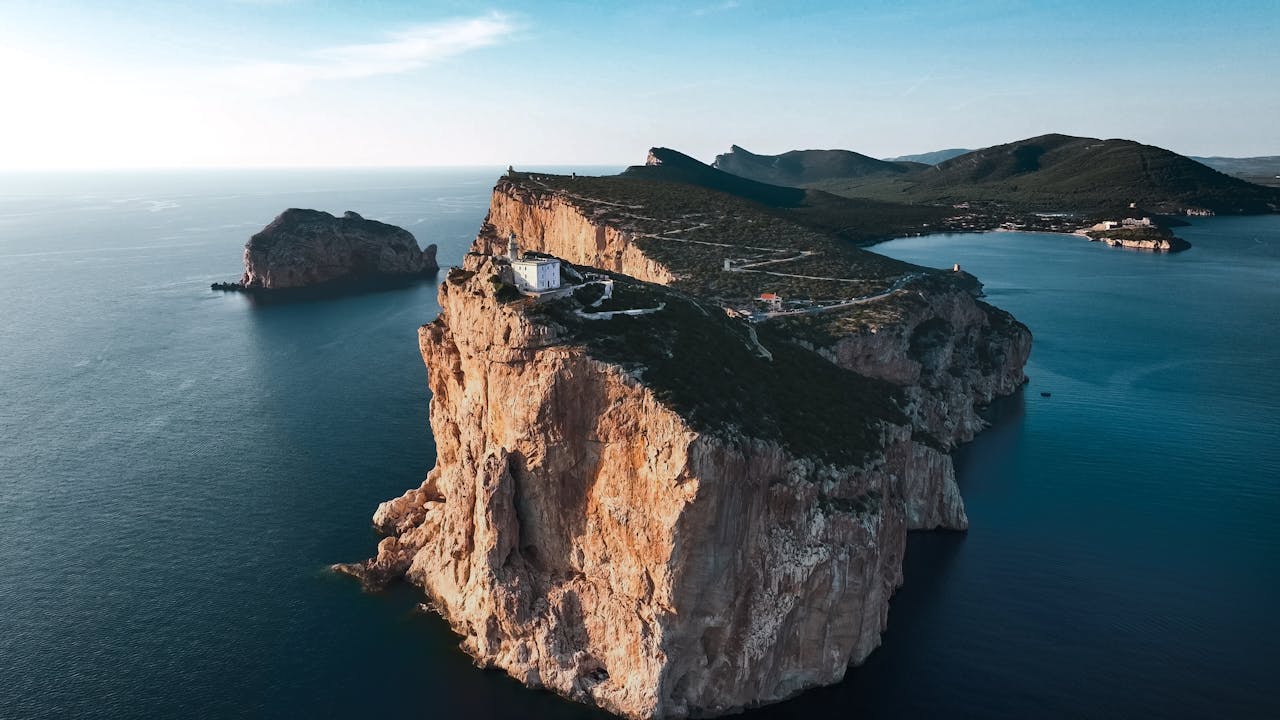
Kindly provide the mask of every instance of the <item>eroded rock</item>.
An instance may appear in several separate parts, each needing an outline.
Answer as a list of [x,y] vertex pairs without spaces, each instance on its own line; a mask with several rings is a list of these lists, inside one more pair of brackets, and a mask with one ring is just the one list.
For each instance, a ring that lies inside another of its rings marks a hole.
[[241,288],[248,291],[293,289],[350,281],[403,278],[433,273],[438,270],[435,244],[422,251],[411,233],[399,227],[363,218],[356,213],[348,211],[341,218],[319,210],[288,209],[247,242],[244,253],[245,271],[240,281]]

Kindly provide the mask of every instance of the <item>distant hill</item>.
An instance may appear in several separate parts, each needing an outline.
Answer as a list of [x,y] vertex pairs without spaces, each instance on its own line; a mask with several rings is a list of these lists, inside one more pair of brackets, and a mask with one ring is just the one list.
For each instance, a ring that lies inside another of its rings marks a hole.
[[1275,187],[1280,185],[1280,156],[1270,156],[1239,158],[1221,157],[1199,157],[1191,156],[1191,158],[1218,171],[1232,175],[1253,183]]
[[901,156],[890,158],[885,158],[885,162],[896,162],[919,163],[929,165],[936,165],[953,158],[973,151],[969,149],[953,148],[918,154]]
[[781,185],[799,186],[831,179],[862,177],[876,175],[898,175],[922,169],[922,164],[889,162],[846,150],[796,150],[777,155],[760,155],[752,153],[734,144],[728,153],[718,155],[713,164],[714,168],[758,181]]
[[1052,134],[969,152],[918,172],[892,177],[857,177],[814,184],[841,195],[907,202],[950,203],[989,201],[1030,210],[1110,212],[1135,203],[1156,212],[1180,213],[1187,208],[1206,208],[1220,214],[1263,213],[1280,210],[1280,191],[1228,176],[1196,161],[1161,148],[1121,139],[1104,140]]
[[666,148],[651,148],[645,165],[629,167],[621,173],[622,177],[699,186],[759,203],[792,220],[839,236],[854,242],[863,243],[904,234],[926,231],[930,226],[941,222],[953,213],[950,208],[921,205],[914,206],[869,199],[844,197],[819,190],[780,186],[741,177],[707,165],[685,154]]
[[1234,175],[1249,176],[1280,176],[1280,156],[1270,156],[1239,158],[1225,157],[1205,157],[1189,156],[1190,158],[1221,172]]
[[745,198],[772,207],[796,207],[803,203],[806,191],[793,187],[784,187],[721,171],[680,152],[666,148],[651,148],[645,165],[628,167],[621,175],[695,185]]

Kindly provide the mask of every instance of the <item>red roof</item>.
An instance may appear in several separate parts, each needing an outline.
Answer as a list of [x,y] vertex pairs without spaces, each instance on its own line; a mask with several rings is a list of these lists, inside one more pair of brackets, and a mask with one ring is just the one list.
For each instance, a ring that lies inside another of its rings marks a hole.
[[759,297],[759,299],[764,300],[779,300],[780,298],[777,294],[773,293],[762,293]]

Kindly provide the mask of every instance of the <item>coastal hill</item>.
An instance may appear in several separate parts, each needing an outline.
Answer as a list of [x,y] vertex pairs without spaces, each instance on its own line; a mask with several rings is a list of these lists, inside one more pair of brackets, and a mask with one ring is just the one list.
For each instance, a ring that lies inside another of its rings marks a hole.
[[[900,585],[908,530],[968,527],[949,451],[985,427],[979,408],[1021,387],[1032,336],[1024,325],[980,299],[980,282],[961,270],[932,270],[883,257],[802,220],[811,193],[777,193],[658,147],[644,165],[607,177],[510,172],[496,183],[486,219],[462,265],[439,284],[440,316],[419,330],[419,347],[428,370],[436,464],[421,485],[379,506],[373,520],[383,537],[373,559],[335,566],[375,589],[402,577],[420,588],[480,665],[502,669],[521,682],[634,719],[710,717],[792,697],[809,687],[837,682],[879,644],[893,591]],[[544,287],[542,268],[556,270]]]
[[1280,156],[1269,156],[1237,158],[1233,157],[1205,157],[1191,156],[1192,159],[1219,171],[1253,183],[1275,187],[1280,185]]
[[1131,202],[1152,212],[1173,214],[1206,210],[1218,214],[1248,214],[1280,211],[1280,190],[1257,185],[1223,173],[1168,150],[1121,139],[1106,140],[1051,134],[968,152],[933,166],[898,174],[853,175],[843,178],[830,178],[805,184],[845,196],[920,204],[946,205],[974,202],[1000,203],[1007,207],[1031,211],[1059,211],[1101,216],[1127,208]]
[[[951,209],[871,199],[845,197],[816,189],[781,186],[733,174],[708,165],[675,150],[658,147],[650,150],[645,164],[627,168],[619,178],[649,180],[664,183],[654,194],[677,193],[680,186],[695,186],[756,203],[775,215],[858,244],[866,244],[892,237],[925,232],[942,227],[955,214]],[[591,182],[610,182],[606,177]]]
[[847,150],[796,150],[773,156],[754,154],[734,144],[728,153],[718,155],[712,165],[717,169],[767,183],[796,186],[834,179],[843,179],[876,175],[897,175],[922,169],[923,165],[917,163],[884,161]]
[[970,149],[957,148],[953,148],[923,153],[906,155],[889,158],[884,159],[889,162],[902,162],[919,163],[929,165],[936,165],[953,158],[974,151]]
[[1055,203],[1065,209],[1125,207],[1131,202],[1158,212],[1176,213],[1187,208],[1205,208],[1220,214],[1259,213],[1280,209],[1280,192],[1233,178],[1171,151],[1126,140],[1102,140],[1053,134],[975,151],[949,160],[917,176],[910,194],[918,197],[946,200],[955,198],[957,193],[982,194],[989,199],[1004,199],[1042,206]]
[[627,177],[659,180],[670,183],[693,185],[743,198],[771,207],[792,208],[801,206],[805,200],[806,192],[796,187],[759,179],[746,174],[726,172],[720,169],[706,165],[687,155],[671,149],[658,147],[651,148],[644,164],[630,167],[623,171],[622,176]]

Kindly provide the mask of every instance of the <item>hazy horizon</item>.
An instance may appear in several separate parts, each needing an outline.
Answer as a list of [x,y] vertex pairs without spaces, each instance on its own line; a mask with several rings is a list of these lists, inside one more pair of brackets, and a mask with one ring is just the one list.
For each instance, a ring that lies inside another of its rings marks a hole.
[[840,148],[880,157],[994,145],[1052,132],[1103,138],[1125,138],[1195,156],[1253,157],[1280,154],[1270,120],[1280,114],[1279,72],[1280,5],[1248,2],[1213,8],[1185,2],[1137,2],[1119,10],[1100,3],[1022,5],[1011,0],[989,0],[957,7],[943,2],[871,3],[853,10],[838,2],[773,3],[732,0],[690,6],[665,2],[602,7],[517,0],[476,8],[464,2],[391,2],[355,7],[324,0],[229,0],[175,4],[141,0],[124,11],[76,0],[37,3],[0,0],[0,89],[12,110],[0,117],[0,171],[481,167],[637,164],[651,145],[669,146],[706,162],[735,144],[764,155],[805,148]]

